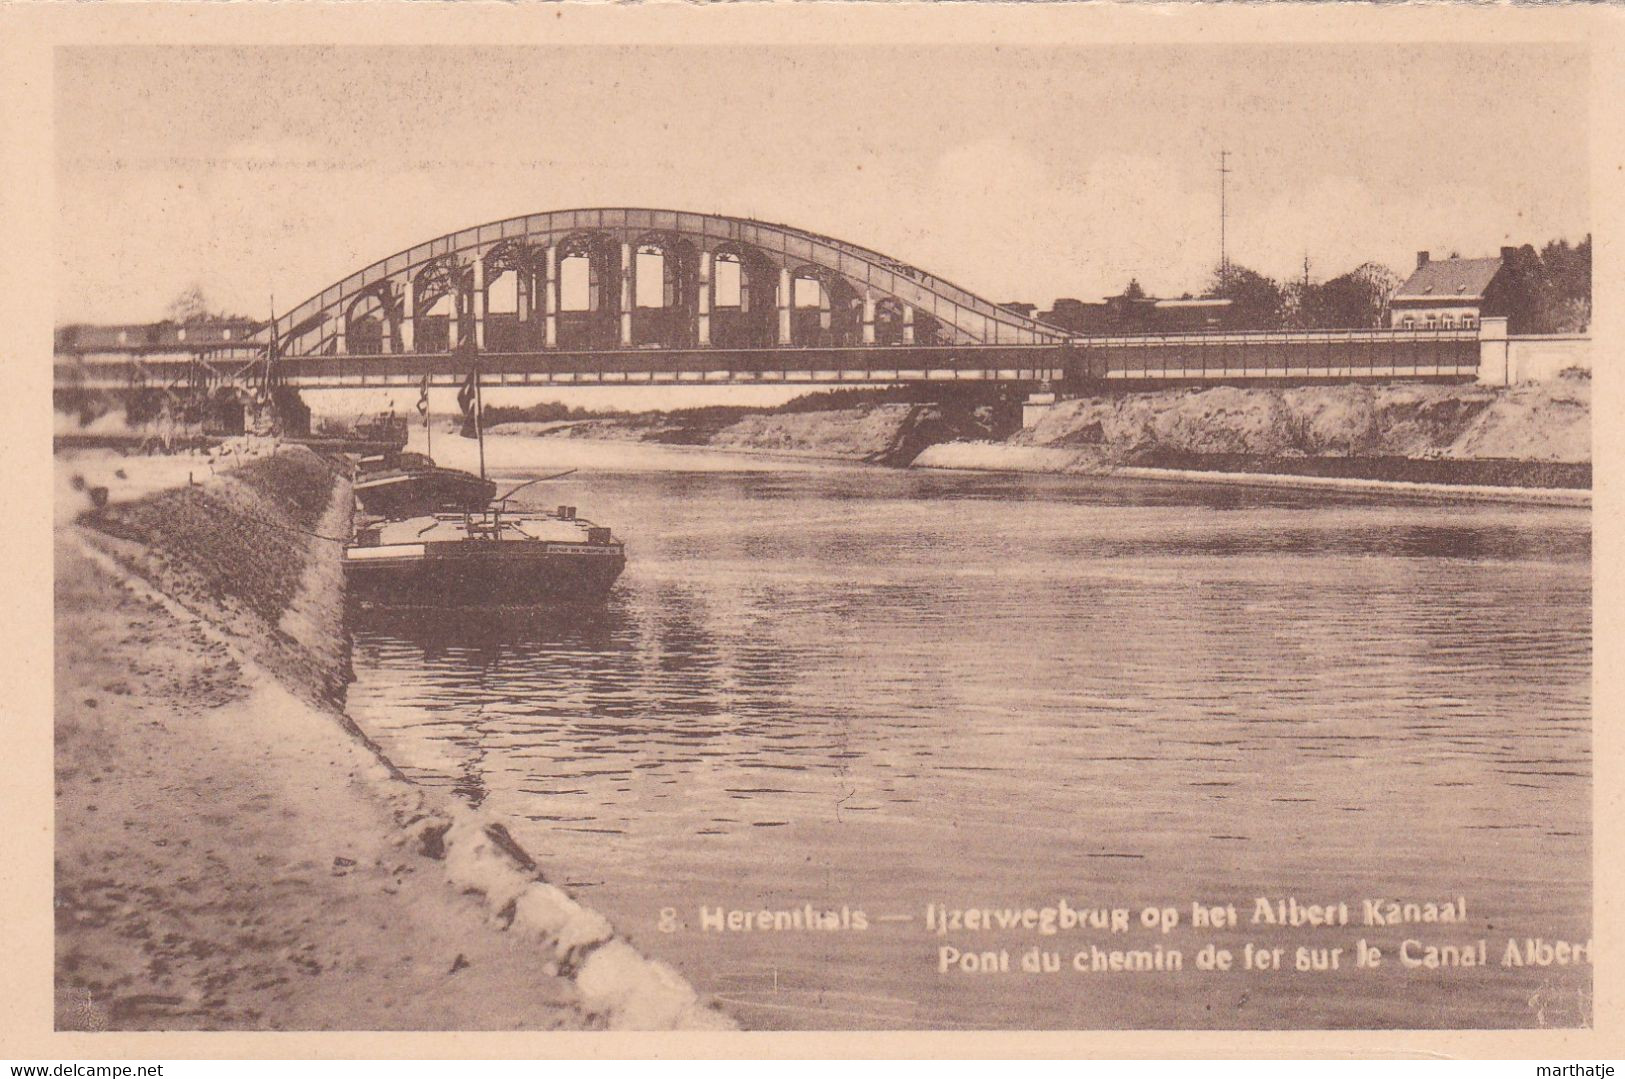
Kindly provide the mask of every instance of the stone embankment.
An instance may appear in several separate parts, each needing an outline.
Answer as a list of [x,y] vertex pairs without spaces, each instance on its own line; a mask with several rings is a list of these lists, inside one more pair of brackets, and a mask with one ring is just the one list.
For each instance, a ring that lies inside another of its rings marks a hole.
[[727,1028],[731,1021],[703,1003],[674,970],[644,957],[602,918],[550,883],[500,824],[411,784],[341,712],[348,667],[340,552],[352,509],[348,482],[316,454],[295,449],[266,456],[211,477],[122,500],[59,522],[56,535],[57,1025],[63,1029],[624,1029]]

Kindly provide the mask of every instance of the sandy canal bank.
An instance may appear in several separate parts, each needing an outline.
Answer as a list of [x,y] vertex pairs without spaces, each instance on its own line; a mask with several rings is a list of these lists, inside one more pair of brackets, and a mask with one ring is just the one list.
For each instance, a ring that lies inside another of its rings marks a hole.
[[533,437],[670,444],[767,457],[799,457],[931,468],[1121,476],[1127,478],[1368,491],[1418,497],[1466,497],[1588,506],[1590,482],[1590,379],[1574,373],[1549,382],[1501,388],[1399,384],[1272,388],[1222,386],[1088,397],[1062,401],[1046,411],[1030,429],[1018,430],[998,409],[959,401],[944,405],[885,403],[822,411],[757,413],[684,428],[681,414],[656,414],[543,424],[503,424],[492,429],[510,452]]
[[1587,508],[1591,507],[1591,491],[1582,489],[1429,482],[1347,476],[1306,475],[1264,471],[1252,472],[1103,465],[1097,455],[1075,449],[990,443],[955,442],[926,448],[912,467],[949,470],[1099,476],[1134,480],[1365,493],[1384,497],[1467,500]]
[[646,960],[603,919],[552,885],[501,827],[408,783],[340,709],[349,667],[337,542],[351,513],[348,485],[308,450],[262,457],[181,486],[156,489],[173,463],[133,457],[117,466],[129,488],[95,513],[84,490],[104,459],[59,460],[56,560],[56,1024],[59,1029],[657,1029],[728,1026],[669,968]]
[[1280,388],[1215,387],[1070,400],[1057,403],[1032,426],[1001,442],[962,441],[928,446],[914,461],[915,467],[1102,475],[1141,479],[1366,492],[1403,497],[1442,497],[1586,507],[1590,505],[1590,378],[1580,375],[1507,388],[1402,384]]
[[712,409],[670,414],[653,413],[555,423],[504,423],[488,429],[496,436],[546,436],[697,447],[734,452],[906,466],[926,445],[958,438],[988,438],[998,433],[990,408],[970,406],[962,402],[914,404],[889,402],[813,411],[768,411],[718,416]]

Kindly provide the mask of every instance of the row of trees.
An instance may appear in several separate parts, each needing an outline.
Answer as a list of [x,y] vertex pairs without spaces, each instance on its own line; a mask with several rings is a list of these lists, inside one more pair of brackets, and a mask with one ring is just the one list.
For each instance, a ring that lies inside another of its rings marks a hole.
[[1240,264],[1230,263],[1216,268],[1203,297],[1231,300],[1224,322],[1229,328],[1251,330],[1370,328],[1386,325],[1388,299],[1402,280],[1391,268],[1369,261],[1348,272],[1320,283],[1303,280],[1280,282]]
[[[1216,268],[1203,297],[1232,300],[1225,322],[1229,328],[1258,330],[1372,328],[1387,325],[1388,300],[1404,279],[1380,263],[1367,262],[1344,274],[1319,283],[1302,280],[1280,282],[1235,262]],[[1537,251],[1531,244],[1516,250],[1504,270],[1508,312],[1515,332],[1544,333],[1581,332],[1589,327],[1591,308],[1591,236],[1575,244],[1556,239]]]

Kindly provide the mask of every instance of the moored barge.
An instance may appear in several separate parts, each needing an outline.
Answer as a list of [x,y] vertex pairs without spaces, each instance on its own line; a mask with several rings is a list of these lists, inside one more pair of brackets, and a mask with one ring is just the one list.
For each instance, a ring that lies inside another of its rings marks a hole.
[[344,552],[343,567],[351,593],[364,605],[451,607],[530,606],[601,598],[625,569],[624,546],[609,529],[576,517],[573,507],[563,506],[553,513],[509,512],[494,507],[478,513],[441,513],[363,524]]
[[353,482],[354,495],[366,513],[380,517],[403,518],[443,511],[476,513],[484,509],[496,496],[495,482],[465,471],[440,467],[427,455],[401,452],[362,460]]

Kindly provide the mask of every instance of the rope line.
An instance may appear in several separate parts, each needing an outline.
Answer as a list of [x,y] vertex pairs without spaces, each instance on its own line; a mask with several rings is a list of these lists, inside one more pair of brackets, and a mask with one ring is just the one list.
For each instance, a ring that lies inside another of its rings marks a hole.
[[254,522],[268,528],[300,534],[331,542],[346,544],[351,541],[351,537],[345,536],[331,536],[294,525],[271,521],[254,515],[227,508],[227,513],[241,519]]
[[346,544],[352,541],[350,536],[332,536],[291,524],[274,521],[222,505],[218,507],[228,515],[245,521],[249,521],[271,529],[299,534],[331,542]]

